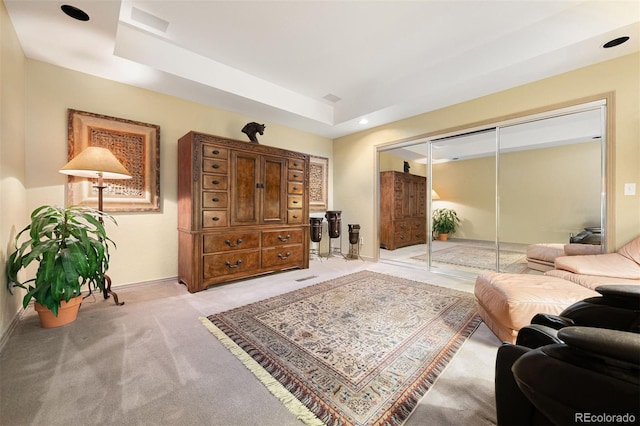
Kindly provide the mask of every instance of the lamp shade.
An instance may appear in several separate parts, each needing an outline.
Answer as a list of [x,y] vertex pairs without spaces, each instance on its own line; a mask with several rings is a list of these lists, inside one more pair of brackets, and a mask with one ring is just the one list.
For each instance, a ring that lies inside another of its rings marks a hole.
[[59,170],[60,173],[75,176],[92,178],[101,177],[105,179],[131,179],[131,175],[115,156],[107,148],[91,146],[86,148]]
[[440,198],[439,194],[433,189],[431,191],[431,196],[432,200],[439,200]]

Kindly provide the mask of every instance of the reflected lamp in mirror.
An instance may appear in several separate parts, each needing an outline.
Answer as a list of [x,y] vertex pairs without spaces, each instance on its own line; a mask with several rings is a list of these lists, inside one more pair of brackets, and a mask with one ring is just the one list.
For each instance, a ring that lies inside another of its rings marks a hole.
[[439,200],[440,198],[439,194],[433,189],[431,191],[431,199],[434,200]]
[[105,187],[103,179],[131,179],[131,175],[113,153],[106,148],[93,146],[86,148],[59,170],[60,173],[73,176],[92,178],[97,178],[98,182],[96,186],[98,190],[98,210],[103,211],[103,196],[102,192]]

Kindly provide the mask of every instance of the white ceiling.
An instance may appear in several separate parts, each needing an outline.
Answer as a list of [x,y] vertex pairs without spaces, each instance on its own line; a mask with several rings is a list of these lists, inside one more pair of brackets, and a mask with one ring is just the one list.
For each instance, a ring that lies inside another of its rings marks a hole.
[[[391,122],[640,50],[640,1],[480,0],[410,1],[208,1],[168,0],[126,1],[70,0],[66,2],[85,11],[92,18],[87,22],[75,21],[61,12],[62,0],[3,0],[27,57],[59,66],[240,113],[262,123],[277,123],[332,138]],[[611,49],[600,48],[605,42],[623,35],[632,37],[627,43]],[[327,94],[339,97],[337,103],[323,99]],[[368,124],[359,124],[362,118],[368,119]]]

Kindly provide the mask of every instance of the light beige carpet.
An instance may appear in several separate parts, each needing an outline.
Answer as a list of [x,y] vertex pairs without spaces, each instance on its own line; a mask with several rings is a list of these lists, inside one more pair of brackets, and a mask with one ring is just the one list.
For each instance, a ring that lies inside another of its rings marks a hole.
[[264,384],[307,424],[328,425],[370,425],[377,424],[400,425],[410,414],[461,345],[478,326],[479,322],[472,294],[369,271],[362,271],[211,316],[202,321]]

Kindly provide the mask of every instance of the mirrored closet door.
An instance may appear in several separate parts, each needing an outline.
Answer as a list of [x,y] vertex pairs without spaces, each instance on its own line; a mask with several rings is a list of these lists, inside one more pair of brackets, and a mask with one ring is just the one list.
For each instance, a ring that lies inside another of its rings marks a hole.
[[[556,244],[579,243],[605,246],[606,198],[606,107],[604,100],[537,115],[515,119],[492,126],[479,127],[387,146],[378,150],[380,172],[395,170],[400,174],[422,175],[426,184],[421,198],[425,204],[424,241],[389,246],[381,240],[379,260],[424,266],[436,272],[473,277],[484,271],[496,271],[520,273],[540,273],[527,267],[526,250],[530,244]],[[432,216],[444,209],[452,210],[460,220],[456,230],[443,242],[433,230]],[[380,186],[380,222],[388,208]],[[399,200],[413,196],[406,191],[393,195]],[[395,223],[399,232],[410,227],[401,221]],[[394,236],[401,239],[410,238],[398,232]]]

